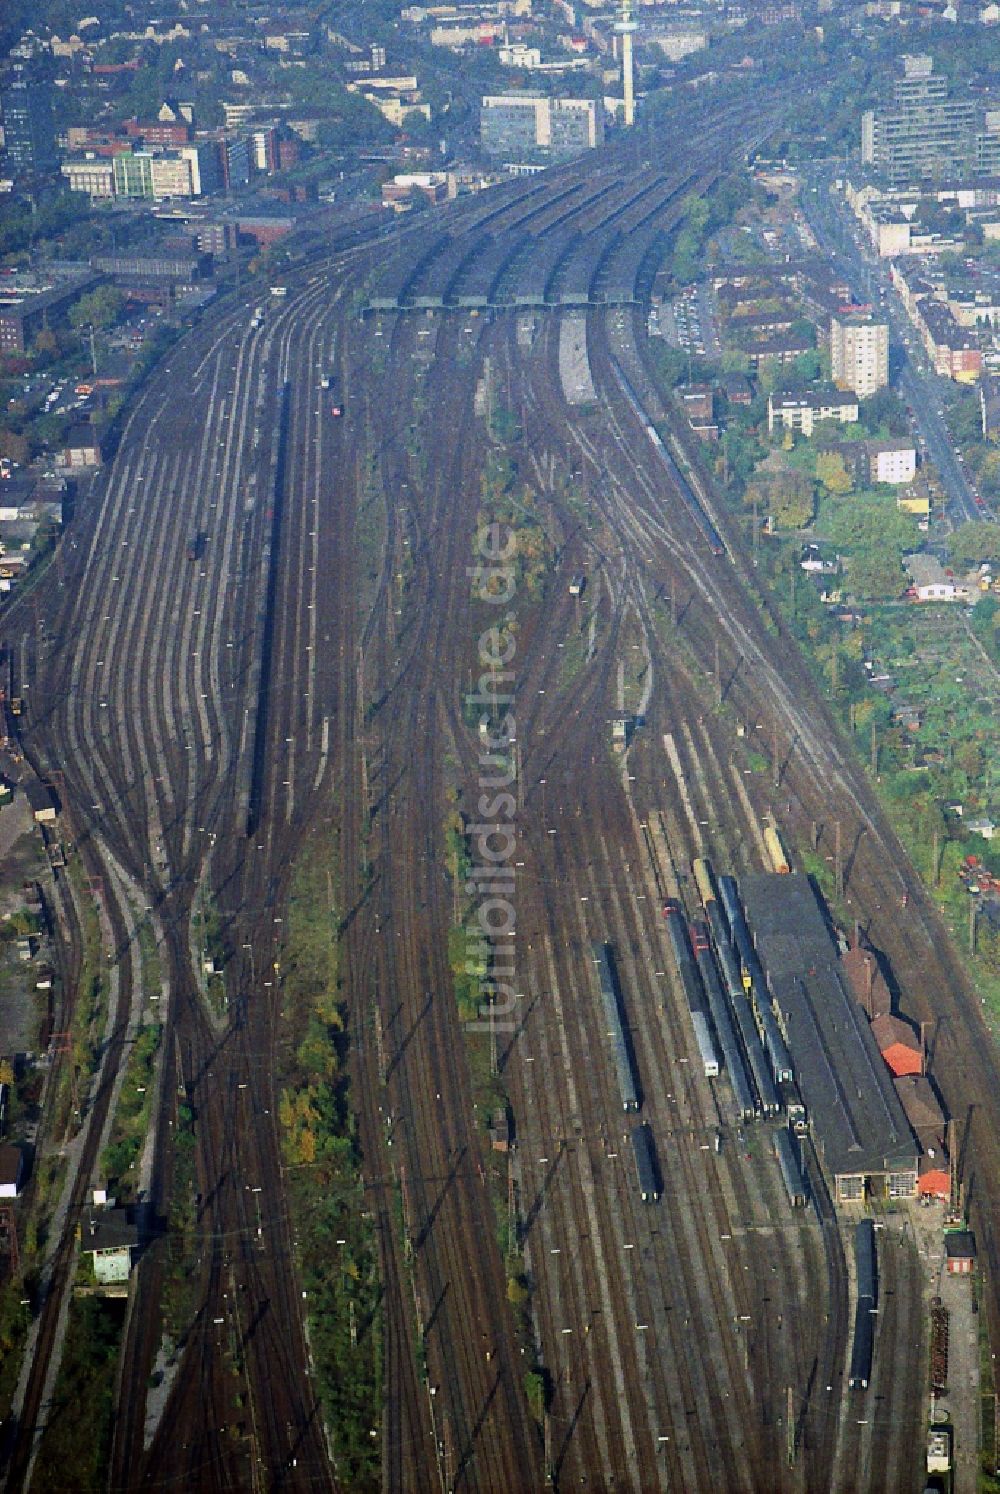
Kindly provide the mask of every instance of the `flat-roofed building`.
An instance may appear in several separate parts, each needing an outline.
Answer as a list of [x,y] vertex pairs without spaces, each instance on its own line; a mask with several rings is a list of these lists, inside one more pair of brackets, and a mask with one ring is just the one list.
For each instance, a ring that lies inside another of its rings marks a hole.
[[740,890],[751,934],[773,999],[776,1016],[789,1048],[819,1157],[832,1182],[837,1202],[862,1202],[867,1197],[911,1198],[917,1194],[918,1147],[864,1012],[848,989],[835,942],[810,880],[805,875],[752,874],[741,879]]
[[522,94],[483,97],[481,114],[481,142],[484,150],[493,155],[543,154],[555,158],[566,157],[603,144],[604,136],[603,105],[595,99],[551,98],[539,95]]
[[98,277],[87,267],[67,263],[61,267],[54,267],[42,278],[36,275],[7,278],[0,283],[0,353],[22,352],[41,329],[62,315],[74,301],[96,284]]
[[896,485],[912,483],[916,475],[916,445],[911,441],[866,442],[869,465],[868,477],[874,482]]
[[934,73],[930,57],[903,57],[904,75],[894,82],[891,103],[861,115],[861,160],[892,185],[958,175],[994,173],[1000,165],[1000,139],[981,104],[971,98],[951,98],[945,76]]
[[94,157],[81,160],[67,161],[61,164],[60,171],[70,191],[85,193],[94,200],[109,199],[115,195],[113,165],[111,159]]
[[839,391],[828,385],[801,391],[773,391],[768,398],[768,428],[770,433],[778,423],[788,429],[801,431],[807,438],[813,435],[816,424],[827,419],[842,424],[857,422],[859,415],[858,398],[851,393]]

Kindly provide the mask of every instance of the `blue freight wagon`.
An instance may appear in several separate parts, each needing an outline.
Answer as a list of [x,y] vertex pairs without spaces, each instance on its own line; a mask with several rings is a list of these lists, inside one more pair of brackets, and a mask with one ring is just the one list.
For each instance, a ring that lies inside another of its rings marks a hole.
[[644,1203],[651,1204],[659,1201],[662,1191],[658,1164],[651,1130],[647,1123],[643,1123],[630,1131],[634,1154],[640,1197]]
[[591,947],[598,972],[606,1031],[611,1041],[620,1095],[624,1112],[636,1111],[641,1107],[636,1083],[632,1052],[622,1015],[618,994],[611,966],[610,950],[608,944],[596,943]]

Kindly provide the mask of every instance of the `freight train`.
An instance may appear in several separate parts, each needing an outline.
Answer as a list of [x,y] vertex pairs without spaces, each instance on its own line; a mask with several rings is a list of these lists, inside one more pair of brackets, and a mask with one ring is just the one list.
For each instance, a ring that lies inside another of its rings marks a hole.
[[719,897],[723,907],[731,939],[739,956],[744,986],[749,992],[775,1084],[794,1079],[794,1072],[791,1057],[776,1018],[770,994],[752,942],[739,899],[735,880],[729,876],[722,876],[718,879]]
[[616,359],[612,359],[613,371],[624,396],[643,427],[661,462],[672,479],[683,502],[694,520],[696,526],[707,542],[713,554],[720,555],[725,553],[725,543],[655,428],[651,423],[633,386]]
[[773,1138],[774,1150],[789,1200],[793,1208],[804,1207],[807,1201],[807,1187],[798,1152],[798,1147],[789,1130],[783,1127],[775,1131]]
[[709,1010],[721,1050],[723,1064],[729,1079],[739,1115],[743,1119],[753,1118],[757,1112],[753,1086],[741,1051],[732,1016],[711,950],[707,926],[701,922],[692,925],[692,940],[696,965],[708,1002]]
[[719,1072],[719,1060],[710,1029],[708,1004],[694,959],[686,927],[683,908],[675,898],[666,899],[663,910],[667,931],[676,970],[682,984],[690,1012],[695,1038],[705,1075],[714,1078]]
[[772,1073],[746,992],[736,956],[716,893],[711,867],[707,859],[697,858],[693,863],[693,874],[706,914],[723,987],[729,1003],[745,1059],[739,1066],[756,1112],[772,1115],[779,1113],[780,1104]]
[[855,1257],[857,1288],[857,1301],[848,1386],[852,1389],[867,1389],[871,1378],[874,1342],[874,1326],[878,1292],[877,1273],[877,1260],[873,1220],[864,1219],[858,1222],[855,1232]]
[[594,943],[592,949],[598,972],[606,1030],[611,1042],[623,1111],[637,1111],[640,1107],[640,1100],[636,1081],[633,1055],[626,1030],[611,966],[610,947],[603,943]]

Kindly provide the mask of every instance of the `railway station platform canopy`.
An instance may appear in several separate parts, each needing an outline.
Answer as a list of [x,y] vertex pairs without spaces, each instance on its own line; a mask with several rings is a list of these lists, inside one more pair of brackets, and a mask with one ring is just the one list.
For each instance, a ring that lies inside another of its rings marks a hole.
[[739,886],[748,924],[787,1040],[816,1148],[838,1202],[861,1201],[867,1196],[914,1197],[917,1190],[918,1148],[862,1007],[854,997],[842,969],[837,946],[812,883],[803,875],[751,874],[741,879]]

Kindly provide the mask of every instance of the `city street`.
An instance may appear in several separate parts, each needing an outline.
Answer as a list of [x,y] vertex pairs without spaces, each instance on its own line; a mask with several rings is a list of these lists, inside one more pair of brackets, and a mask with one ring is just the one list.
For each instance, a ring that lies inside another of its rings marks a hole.
[[855,293],[879,305],[890,327],[890,380],[897,393],[910,410],[924,457],[935,465],[947,496],[946,511],[953,524],[990,516],[980,506],[959,462],[944,417],[944,397],[951,384],[932,373],[889,278],[887,265],[863,252],[846,208],[839,212],[829,191],[830,177],[822,172],[814,177],[800,198],[801,207],[823,250],[846,272]]

